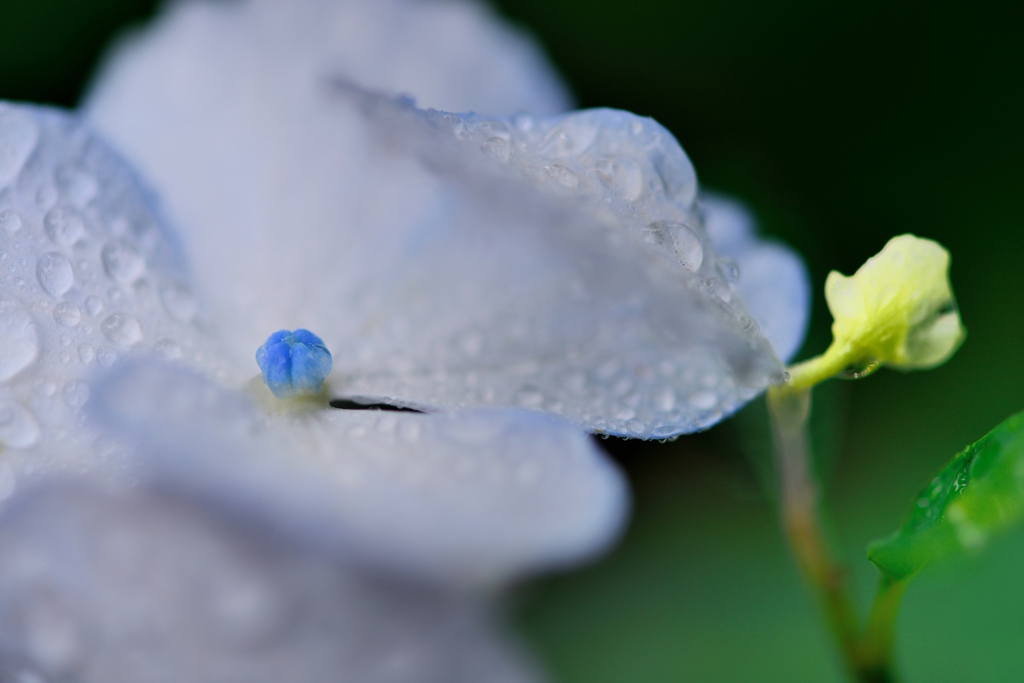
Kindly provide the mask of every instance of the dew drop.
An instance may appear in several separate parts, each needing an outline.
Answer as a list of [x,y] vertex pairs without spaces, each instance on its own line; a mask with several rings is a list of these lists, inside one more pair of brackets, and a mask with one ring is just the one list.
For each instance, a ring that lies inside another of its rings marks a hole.
[[718,259],[716,266],[724,281],[730,284],[735,284],[739,281],[740,273],[738,265],[731,259],[723,257]]
[[0,228],[9,235],[16,233],[22,228],[23,224],[21,216],[13,210],[0,211]]
[[177,360],[183,357],[182,350],[179,344],[174,340],[165,338],[158,341],[154,346],[154,352],[162,358],[168,360]]
[[670,425],[664,425],[652,429],[651,436],[658,439],[670,439],[677,433],[677,428]]
[[64,387],[62,394],[65,401],[72,408],[77,409],[83,406],[89,398],[90,392],[89,386],[85,382],[74,380],[68,382]]
[[142,275],[145,270],[145,260],[141,253],[131,244],[121,239],[117,239],[109,242],[104,246],[101,252],[101,259],[105,271],[111,279],[120,284],[126,285],[132,283]]
[[110,315],[101,323],[102,332],[111,342],[122,347],[128,347],[140,341],[143,336],[139,322],[130,315],[118,312]]
[[561,165],[549,166],[545,169],[550,177],[558,182],[562,185],[568,188],[573,189],[577,187],[579,181],[577,176],[569,169]]
[[676,401],[675,393],[671,386],[665,386],[655,392],[653,396],[653,403],[655,408],[662,412],[670,412],[675,409]]
[[59,206],[49,210],[44,219],[45,232],[54,243],[64,246],[71,246],[85,235],[85,226],[84,221],[77,211],[71,208],[63,206]]
[[78,306],[71,302],[65,302],[57,303],[54,309],[53,314],[55,321],[62,326],[73,327],[77,325],[81,319],[81,311]]
[[514,402],[521,407],[532,409],[538,409],[542,406],[544,399],[543,394],[537,389],[528,385],[519,390],[514,397]]
[[100,347],[96,354],[97,361],[103,368],[110,368],[117,359],[117,355],[115,351],[109,347],[103,346],[105,347]]
[[517,129],[523,132],[529,132],[533,127],[535,122],[532,116],[524,112],[520,112],[513,116],[512,122]]
[[702,391],[692,394],[688,399],[688,404],[693,408],[699,410],[709,410],[715,407],[718,402],[718,398],[715,393]]
[[0,105],[0,187],[11,184],[19,175],[23,166],[37,145],[39,134],[39,129],[33,118],[29,114],[8,105]]
[[103,302],[99,297],[93,296],[86,297],[85,304],[86,312],[92,317],[98,316],[103,310]]
[[563,158],[580,154],[592,145],[596,139],[599,131],[598,127],[587,112],[567,117],[564,121],[550,130],[539,146],[539,150],[542,155],[553,158]]
[[624,158],[600,158],[595,161],[591,167],[591,174],[604,185],[627,201],[633,201],[640,197],[643,187],[643,174],[637,163],[630,159]]
[[78,206],[83,207],[91,201],[97,195],[99,188],[96,178],[85,170],[73,167],[63,167],[58,169],[55,175],[57,187],[63,196]]
[[56,252],[51,252],[39,258],[36,269],[37,278],[44,291],[55,297],[60,297],[70,289],[74,282],[74,277],[71,262],[63,255]]
[[500,121],[487,120],[477,123],[474,127],[484,138],[491,138],[495,137],[507,142],[511,141],[511,133],[507,125]]
[[95,356],[95,352],[91,346],[87,344],[81,344],[78,348],[78,352],[79,358],[82,362],[87,364],[92,362]]
[[713,294],[724,302],[729,303],[732,295],[732,291],[727,283],[718,278],[712,278],[707,281],[708,287]]
[[57,190],[53,187],[49,185],[38,188],[35,198],[36,205],[43,210],[51,209],[57,201],[59,197]]
[[614,414],[616,420],[626,421],[630,420],[634,418],[636,414],[635,410],[627,406],[625,406],[618,409]]
[[0,402],[0,443],[7,447],[17,449],[28,448],[37,442],[41,434],[39,426],[31,412],[23,406],[13,401],[8,400]]
[[166,310],[172,317],[181,322],[189,322],[194,318],[198,307],[195,299],[188,289],[184,285],[173,283],[164,286],[161,290],[161,299]]
[[485,140],[481,146],[482,150],[489,156],[501,162],[507,162],[511,154],[511,147],[508,141],[499,137],[490,137]]
[[700,267],[703,261],[703,248],[699,238],[689,227],[681,223],[673,221],[656,221],[648,225],[644,232],[646,241],[654,245],[677,261],[692,272],[696,272]]
[[0,300],[0,382],[7,381],[29,366],[37,359],[39,352],[39,337],[33,318],[22,303],[12,300]]

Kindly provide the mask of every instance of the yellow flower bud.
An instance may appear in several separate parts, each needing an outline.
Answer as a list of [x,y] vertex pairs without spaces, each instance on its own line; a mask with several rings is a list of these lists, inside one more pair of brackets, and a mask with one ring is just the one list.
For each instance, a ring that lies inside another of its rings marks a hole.
[[877,362],[905,370],[932,368],[944,362],[958,349],[965,336],[949,279],[950,256],[948,251],[936,242],[907,234],[892,238],[880,253],[869,259],[849,278],[833,270],[826,279],[825,296],[834,320],[832,328],[835,345],[847,347],[849,354],[864,364]]
[[907,234],[892,238],[880,253],[869,259],[850,278],[832,270],[825,282],[826,301],[833,316],[833,341],[825,353],[789,368],[790,382],[770,390],[779,396],[808,389],[818,383],[835,376],[862,377],[885,365],[905,370],[932,368],[945,362],[961,344],[966,333],[962,325],[949,280],[950,255],[947,250],[936,242]]

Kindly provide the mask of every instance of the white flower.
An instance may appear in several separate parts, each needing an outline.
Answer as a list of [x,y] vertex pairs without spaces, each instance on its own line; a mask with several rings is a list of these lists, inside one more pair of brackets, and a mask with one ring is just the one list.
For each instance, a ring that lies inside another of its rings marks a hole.
[[[172,234],[124,164],[78,120],[55,111],[0,104],[0,494],[10,496],[18,480],[90,473],[90,484],[49,485],[6,511],[0,523],[0,655],[11,672],[88,681],[297,680],[519,681],[536,677],[530,666],[491,633],[489,595],[515,576],[586,559],[609,544],[622,524],[627,497],[621,476],[580,430],[542,413],[556,413],[589,430],[660,438],[708,427],[782,374],[778,358],[791,356],[803,335],[808,297],[802,265],[789,251],[757,240],[742,209],[717,199],[698,201],[694,169],[672,137],[653,121],[610,109],[560,115],[567,98],[531,45],[468,3],[303,2],[182,3],[124,46],[100,77],[86,114],[153,182],[182,240]],[[256,371],[253,355],[271,332],[301,327],[317,332],[334,354],[332,397],[416,407],[432,414],[348,410],[266,411],[240,389]],[[412,92],[429,105],[514,116],[450,115],[373,93],[363,87]]]

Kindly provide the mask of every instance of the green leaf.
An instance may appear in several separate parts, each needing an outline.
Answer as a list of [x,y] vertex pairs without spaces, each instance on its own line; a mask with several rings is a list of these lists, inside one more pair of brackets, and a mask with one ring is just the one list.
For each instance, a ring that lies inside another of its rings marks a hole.
[[994,534],[1024,519],[1024,412],[1012,416],[954,458],[920,494],[902,527],[889,537],[872,543],[868,548],[868,558],[887,576],[900,581],[912,576],[933,560],[958,557],[978,550]]

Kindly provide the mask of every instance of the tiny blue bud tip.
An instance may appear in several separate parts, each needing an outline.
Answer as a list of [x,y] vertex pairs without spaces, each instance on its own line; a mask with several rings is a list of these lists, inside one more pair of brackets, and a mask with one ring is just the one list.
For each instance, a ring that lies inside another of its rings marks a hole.
[[305,329],[298,329],[294,331],[281,330],[272,334],[256,353],[256,361],[262,372],[263,381],[277,398],[285,399],[305,394],[317,394],[322,390],[322,386],[332,367],[332,356],[320,338]]

